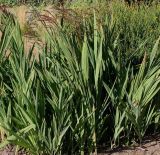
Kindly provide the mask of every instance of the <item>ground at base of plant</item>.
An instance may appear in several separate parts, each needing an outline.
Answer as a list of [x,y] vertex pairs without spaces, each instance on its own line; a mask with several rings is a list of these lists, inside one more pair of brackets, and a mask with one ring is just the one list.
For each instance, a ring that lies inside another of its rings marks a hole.
[[[147,139],[144,140],[141,147],[137,146],[131,147],[126,147],[122,148],[122,147],[110,150],[100,149],[99,148],[99,152],[98,155],[160,155],[160,135],[156,136],[153,136],[152,138],[152,136]],[[1,150],[0,151],[0,155],[15,155],[15,147],[13,146],[7,146],[7,147]],[[21,149],[16,155],[30,155],[28,154],[27,154],[25,150]],[[95,155],[94,153],[93,155]]]
[[144,139],[143,143],[142,141],[142,145],[141,147],[137,145],[130,147],[125,147],[123,148],[121,147],[110,150],[106,150],[102,151],[102,153],[97,154],[100,155],[160,155],[160,135],[152,135]]

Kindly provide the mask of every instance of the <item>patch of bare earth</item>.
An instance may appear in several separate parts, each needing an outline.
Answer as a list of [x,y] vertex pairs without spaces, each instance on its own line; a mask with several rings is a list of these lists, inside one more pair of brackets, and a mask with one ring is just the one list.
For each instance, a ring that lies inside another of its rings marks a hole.
[[141,147],[136,146],[138,147],[119,148],[111,150],[106,150],[102,151],[102,153],[97,154],[100,155],[160,155],[160,136],[159,136],[155,135],[157,136],[153,136],[146,138],[143,142]]
[[13,145],[9,145],[4,148],[5,149],[0,150],[0,155],[30,155],[23,149],[21,149],[16,151],[16,147],[12,146]]
[[[149,139],[144,140],[142,146],[140,147],[133,147],[123,148],[119,148],[111,150],[104,150],[100,148],[99,151],[99,152],[103,152],[102,153],[98,153],[98,155],[160,155],[160,136],[156,136],[158,137],[152,137]],[[20,150],[15,153],[16,148],[14,146],[10,145],[8,145],[8,146],[1,150],[0,151],[0,155],[28,155],[26,151],[23,149]],[[94,153],[93,155],[95,155]]]

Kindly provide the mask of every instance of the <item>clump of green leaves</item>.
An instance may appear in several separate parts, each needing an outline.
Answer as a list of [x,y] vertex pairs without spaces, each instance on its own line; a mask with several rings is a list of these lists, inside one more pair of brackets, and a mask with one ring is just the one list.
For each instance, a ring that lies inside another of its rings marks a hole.
[[[89,153],[97,153],[98,146],[104,144],[108,146],[115,147],[121,144],[129,144],[133,139],[141,143],[149,128],[152,132],[159,129],[159,127],[153,128],[152,124],[159,123],[159,107],[157,104],[155,96],[159,94],[160,74],[159,39],[156,42],[151,51],[148,47],[148,52],[145,52],[142,46],[144,39],[139,37],[139,43],[136,42],[137,48],[142,50],[142,54],[138,58],[134,55],[127,55],[128,47],[122,49],[122,40],[121,31],[118,32],[114,21],[115,17],[108,14],[102,24],[98,22],[95,10],[91,19],[83,22],[81,36],[79,37],[75,31],[69,33],[62,28],[49,27],[45,27],[45,46],[38,49],[38,58],[34,56],[35,44],[30,50],[28,54],[26,54],[24,41],[19,24],[10,14],[3,13],[2,18],[4,23],[4,27],[1,31],[2,35],[0,42],[0,94],[0,106],[2,110],[0,112],[0,129],[3,139],[0,145],[1,148],[9,144],[24,148],[32,154],[65,154],[63,153],[73,154],[78,153],[82,155]],[[132,62],[137,59],[138,63]]]

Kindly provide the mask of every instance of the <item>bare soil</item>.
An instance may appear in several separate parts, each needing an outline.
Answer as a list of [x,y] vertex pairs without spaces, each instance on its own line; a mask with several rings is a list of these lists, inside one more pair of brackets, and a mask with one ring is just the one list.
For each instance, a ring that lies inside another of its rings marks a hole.
[[[150,141],[151,140],[148,140],[144,141],[141,147],[137,147],[123,148],[119,148],[111,150],[106,150],[100,151],[103,153],[98,153],[98,155],[160,155],[160,137],[158,137],[158,139]],[[0,155],[15,155],[15,148],[12,146],[7,146],[7,147],[0,151]],[[27,155],[27,154],[24,150],[20,150],[16,155]],[[95,155],[94,153],[93,155]]]
[[9,145],[4,148],[5,149],[0,150],[0,155],[28,155],[26,151],[23,149],[18,150],[20,151],[16,151],[16,147],[12,146],[13,145]]
[[117,149],[102,151],[104,152],[97,154],[100,155],[160,155],[160,135],[153,135],[155,136],[151,135],[153,136],[148,137],[145,139],[144,140],[140,148],[140,146],[129,147],[121,148],[115,148]]

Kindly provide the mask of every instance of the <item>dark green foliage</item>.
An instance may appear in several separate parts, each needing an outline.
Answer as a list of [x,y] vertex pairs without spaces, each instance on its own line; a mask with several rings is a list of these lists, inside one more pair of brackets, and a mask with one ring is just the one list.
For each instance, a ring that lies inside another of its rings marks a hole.
[[[75,31],[68,33],[68,30],[65,31],[65,26],[60,28],[50,27],[45,27],[45,46],[37,49],[38,58],[34,57],[35,44],[26,55],[25,46],[22,34],[18,23],[11,14],[2,13],[1,18],[3,25],[0,43],[0,127],[2,141],[0,145],[1,148],[8,144],[12,144],[24,148],[32,154],[77,154],[85,155],[86,153],[97,152],[97,147],[104,144],[108,147],[116,147],[120,145],[130,145],[132,140],[141,143],[148,130],[150,135],[159,130],[159,122],[160,114],[158,100],[160,85],[160,73],[159,32],[158,28],[154,29],[155,35],[149,37],[149,33],[140,30],[142,25],[139,23],[136,29],[134,24],[128,22],[122,17],[119,19],[109,14],[105,16],[101,23],[97,22],[99,18],[93,10],[92,18],[83,21],[81,29],[83,34],[79,37]],[[138,49],[135,53],[131,54],[135,49]],[[146,22],[146,28],[150,22]],[[119,31],[117,27],[122,27]]]

